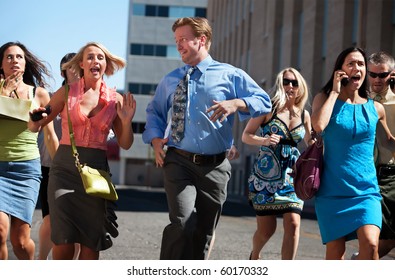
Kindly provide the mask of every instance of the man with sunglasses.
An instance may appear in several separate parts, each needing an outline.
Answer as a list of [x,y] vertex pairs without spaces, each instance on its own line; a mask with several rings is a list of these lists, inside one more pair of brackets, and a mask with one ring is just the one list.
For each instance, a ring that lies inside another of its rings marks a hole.
[[[382,129],[378,129],[376,133],[375,160],[376,164],[377,176],[381,194],[383,198],[382,203],[383,220],[379,243],[379,257],[381,258],[388,254],[395,246],[395,213],[393,213],[395,206],[395,153],[386,145],[387,141],[385,134]],[[368,77],[370,86],[371,96],[375,100],[383,104],[386,112],[386,120],[392,135],[395,135],[395,95],[391,88],[391,79],[395,79],[395,60],[390,54],[380,51],[370,55],[368,59]]]

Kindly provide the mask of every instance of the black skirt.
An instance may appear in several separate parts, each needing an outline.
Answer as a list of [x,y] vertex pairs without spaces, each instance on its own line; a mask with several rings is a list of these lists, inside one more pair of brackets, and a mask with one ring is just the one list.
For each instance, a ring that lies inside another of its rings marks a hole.
[[[106,200],[86,194],[77,168],[75,165],[75,159],[72,154],[71,146],[65,145],[60,145],[53,160],[50,170],[48,189],[48,199],[50,212],[51,228],[51,238],[55,245],[75,243],[79,243],[96,251],[106,250],[113,244],[106,234],[105,226],[106,214]],[[77,147],[81,164],[85,163],[91,167],[106,170],[108,171],[108,164],[106,156],[106,151],[98,149]]]

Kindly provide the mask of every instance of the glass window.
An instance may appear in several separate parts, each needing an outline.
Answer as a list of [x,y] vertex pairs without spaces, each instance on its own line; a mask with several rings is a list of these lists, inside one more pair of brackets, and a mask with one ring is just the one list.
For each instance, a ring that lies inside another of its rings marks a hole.
[[141,94],[140,90],[139,89],[139,84],[135,83],[129,83],[129,87],[128,88],[130,89],[128,89],[131,93],[136,94]]
[[169,17],[172,18],[187,17],[191,17],[195,16],[195,8],[189,7],[170,7],[169,13]]
[[141,55],[142,53],[142,45],[140,44],[131,44],[131,55]]
[[168,17],[169,13],[169,7],[167,6],[158,6],[158,12],[157,16],[160,17]]
[[156,16],[156,6],[152,5],[146,5],[146,11],[145,15],[148,16]]
[[144,16],[145,16],[145,5],[143,4],[133,4],[133,15]]
[[143,45],[143,55],[149,56],[153,56],[154,54],[154,46],[152,45]]
[[173,45],[169,46],[167,46],[167,55],[165,56],[172,58],[179,58],[179,52],[177,51],[177,47]]
[[166,57],[166,46],[162,45],[158,45],[157,47],[156,45],[156,51],[155,55],[157,56]]
[[143,132],[145,128],[145,123],[140,123],[132,122],[132,128],[134,133],[143,133]]
[[206,17],[206,8],[196,8],[195,11],[195,16],[198,17]]
[[156,90],[157,84],[149,84],[133,83],[129,83],[129,84],[128,88],[130,92],[134,94],[147,95],[154,95]]
[[142,84],[141,87],[142,85],[141,90],[141,94],[145,94],[146,95],[151,94],[152,89],[152,85],[150,84]]

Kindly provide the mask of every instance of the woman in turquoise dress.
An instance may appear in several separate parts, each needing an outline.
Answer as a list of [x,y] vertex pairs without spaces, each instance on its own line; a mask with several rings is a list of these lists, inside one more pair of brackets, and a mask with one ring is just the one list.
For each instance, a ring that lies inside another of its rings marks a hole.
[[359,239],[359,259],[378,259],[378,244],[382,218],[380,202],[381,198],[377,181],[373,155],[376,127],[379,120],[387,134],[389,141],[395,141],[388,129],[385,119],[385,112],[383,106],[368,97],[366,73],[366,57],[363,49],[351,47],[343,51],[338,57],[330,80],[314,98],[312,112],[312,122],[313,128],[317,133],[321,133],[324,141],[324,169],[319,190],[316,195],[315,207],[323,244],[326,244],[326,259],[344,259],[345,254],[346,242],[353,239]]
[[[275,86],[271,92],[273,107],[272,113],[256,118],[250,119],[242,135],[242,141],[247,144],[261,147],[260,148],[248,181],[249,189],[249,201],[256,213],[257,223],[257,229],[254,234],[250,259],[259,259],[261,250],[275,232],[277,225],[277,215],[283,215],[284,234],[281,255],[282,259],[295,259],[299,240],[300,222],[300,217],[303,207],[303,201],[296,196],[293,185],[293,181],[289,174],[293,165],[300,154],[296,144],[305,139],[306,143],[311,144],[311,125],[309,112],[304,109],[308,96],[308,88],[304,79],[295,68],[286,68],[277,75]],[[256,135],[259,129],[261,134]]]

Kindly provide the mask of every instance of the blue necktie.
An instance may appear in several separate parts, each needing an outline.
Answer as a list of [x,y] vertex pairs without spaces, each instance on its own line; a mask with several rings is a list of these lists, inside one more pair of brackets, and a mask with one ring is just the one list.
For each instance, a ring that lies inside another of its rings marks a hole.
[[172,109],[173,111],[172,115],[171,132],[172,137],[174,142],[179,142],[183,139],[184,135],[185,125],[185,118],[187,106],[188,90],[188,83],[191,75],[197,67],[190,67],[187,72],[183,78],[179,83],[174,94]]

